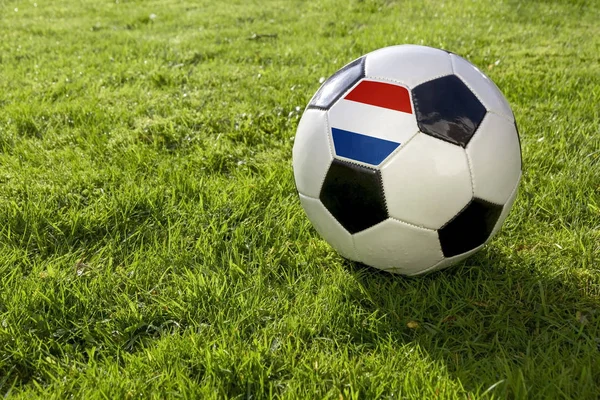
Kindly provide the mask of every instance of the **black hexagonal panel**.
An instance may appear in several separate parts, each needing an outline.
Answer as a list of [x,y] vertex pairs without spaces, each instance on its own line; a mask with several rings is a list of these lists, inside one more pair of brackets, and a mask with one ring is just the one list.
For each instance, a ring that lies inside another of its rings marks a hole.
[[419,129],[424,133],[451,143],[465,147],[477,129],[486,114],[486,109],[466,85],[456,75],[448,75],[419,85],[412,90],[412,96]]
[[483,244],[489,237],[502,211],[503,206],[484,201],[480,199],[474,198],[464,209],[443,227],[438,230],[438,234],[444,256],[449,257],[461,254],[471,250]]
[[352,86],[365,76],[364,57],[362,57],[348,64],[336,72],[324,82],[310,102],[307,108],[329,109],[330,106],[337,100]]
[[352,234],[368,228],[388,218],[380,172],[378,170],[335,159],[332,163],[326,175],[320,194],[320,200],[342,226]]

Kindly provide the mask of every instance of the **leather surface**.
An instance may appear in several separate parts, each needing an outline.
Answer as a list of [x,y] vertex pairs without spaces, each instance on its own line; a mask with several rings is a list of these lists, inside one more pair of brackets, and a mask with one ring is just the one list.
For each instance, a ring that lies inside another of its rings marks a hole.
[[308,106],[310,108],[314,108],[327,109],[347,91],[351,87],[359,81],[364,75],[364,56],[346,65],[335,73],[324,82],[313,97]]
[[472,202],[445,226],[438,231],[440,241],[443,253],[445,257],[452,257],[469,251],[485,243],[490,236],[503,210],[503,206],[490,203],[475,198]]
[[487,110],[503,116],[510,120],[514,120],[514,116],[509,104],[504,96],[495,84],[483,73],[476,67],[463,58],[452,53],[450,56],[452,63],[454,74],[464,81],[471,90],[476,93],[478,98],[486,108]]
[[504,222],[508,216],[512,207],[518,196],[519,183],[518,181],[509,198],[506,202],[503,207],[502,213],[498,219],[490,237],[491,238],[496,234],[497,234]]
[[310,198],[300,194],[300,202],[308,217],[315,229],[319,234],[326,241],[341,255],[346,258],[352,260],[357,261],[357,256],[355,251],[352,237],[344,228],[328,211],[319,199]]
[[521,157],[518,134],[515,128],[515,124],[505,118],[492,113],[488,113],[481,124],[476,134],[467,146],[466,151],[470,161],[474,185],[474,196],[496,204],[505,204],[520,178],[521,168]]
[[329,137],[330,134],[325,111],[316,109],[310,109],[305,111],[299,123],[297,130],[293,148],[292,157],[293,167],[296,186],[298,191],[303,194],[314,198],[318,198],[321,188],[322,183],[333,158],[330,150]]
[[383,48],[370,53],[366,55],[365,70],[366,76],[370,78],[380,78],[394,81],[401,84],[405,85],[410,89],[426,81],[439,77],[452,74],[452,67],[448,52],[429,47],[414,45],[401,45]]
[[517,194],[522,165],[519,137],[510,106],[494,83],[469,62],[451,53],[422,46],[404,45],[377,50],[348,64],[326,81],[311,100],[299,124],[293,150],[294,175],[303,208],[318,233],[344,257],[396,273],[415,275],[449,266],[473,254],[492,238],[507,217]]
[[355,233],[368,228],[388,218],[380,175],[378,170],[335,159],[332,164],[327,174],[319,197],[325,206],[350,233]]
[[[337,156],[353,161],[362,162],[374,166],[379,165],[398,147],[408,140],[418,132],[418,127],[414,114],[406,112],[351,100],[346,100],[347,96],[335,103],[328,112],[328,118],[332,128],[354,133],[363,136],[343,135],[333,135],[334,151]],[[408,90],[402,86],[392,85],[385,85],[394,87],[401,91],[405,96],[409,96]],[[359,86],[364,82],[371,82],[373,81],[362,80]]]
[[377,268],[386,270],[390,272],[411,275],[418,273],[443,259],[443,255],[441,250],[436,231],[412,226],[393,219],[389,219],[355,235],[356,248],[359,259]]
[[382,178],[389,212],[390,216],[415,225],[437,230],[458,213],[472,198],[471,178],[466,154],[462,148],[420,133],[411,140],[382,167]]
[[454,144],[465,147],[468,143],[486,114],[486,109],[466,85],[455,75],[450,75],[427,82],[418,86],[412,90],[412,94],[418,126],[422,132]]

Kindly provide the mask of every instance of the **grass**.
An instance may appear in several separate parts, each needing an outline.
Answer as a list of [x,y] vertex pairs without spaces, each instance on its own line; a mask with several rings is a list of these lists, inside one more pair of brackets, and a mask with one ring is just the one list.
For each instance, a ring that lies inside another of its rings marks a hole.
[[[227,398],[542,398],[596,399],[600,396],[600,44],[599,1],[349,1],[145,1],[125,0],[44,2],[4,0],[0,9],[0,395],[28,398]],[[524,165],[521,193],[502,231],[483,251],[456,267],[420,278],[392,276],[346,262],[319,238],[302,212],[293,183],[290,154],[299,114],[324,78],[355,57],[380,47],[401,43],[420,43],[461,53],[487,72],[508,97],[520,126]]]

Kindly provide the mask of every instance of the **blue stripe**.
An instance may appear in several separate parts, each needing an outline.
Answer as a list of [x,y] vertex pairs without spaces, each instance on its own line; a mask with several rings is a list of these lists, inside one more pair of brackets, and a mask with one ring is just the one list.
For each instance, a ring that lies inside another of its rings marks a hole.
[[340,156],[354,160],[363,162],[374,165],[378,165],[401,144],[398,143],[361,134],[336,128],[332,128],[332,135],[336,154]]

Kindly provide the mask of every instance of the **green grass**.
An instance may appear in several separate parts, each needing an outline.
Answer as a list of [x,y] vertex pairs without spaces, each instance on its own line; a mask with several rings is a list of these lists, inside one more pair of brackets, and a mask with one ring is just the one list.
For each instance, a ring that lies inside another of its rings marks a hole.
[[[383,398],[552,398],[597,399],[600,392],[600,1],[331,1],[134,1],[1,1],[0,8],[0,394],[11,397],[78,398]],[[346,262],[318,237],[301,209],[293,184],[291,149],[300,112],[324,78],[350,60],[379,47],[402,43],[426,44],[462,54],[489,74],[510,100],[520,127],[524,161],[521,193],[501,233],[483,251],[456,267],[420,278],[393,276]]]

